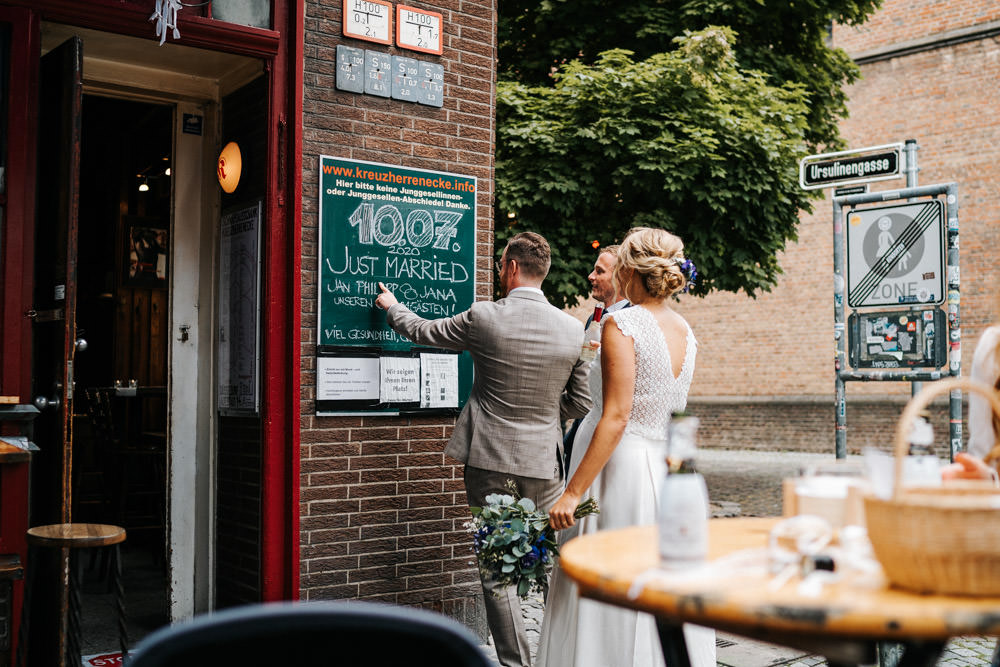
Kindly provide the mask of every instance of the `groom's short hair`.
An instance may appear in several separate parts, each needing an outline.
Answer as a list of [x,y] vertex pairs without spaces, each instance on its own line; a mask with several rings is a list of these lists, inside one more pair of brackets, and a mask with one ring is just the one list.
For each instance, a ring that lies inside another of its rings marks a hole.
[[605,254],[611,254],[617,257],[619,250],[621,246],[617,244],[612,244],[614,245],[603,246],[600,248],[598,256]]
[[547,276],[551,263],[551,253],[549,244],[542,235],[532,232],[523,232],[516,235],[509,240],[505,251],[507,260],[515,259],[524,275],[537,279],[543,279]]

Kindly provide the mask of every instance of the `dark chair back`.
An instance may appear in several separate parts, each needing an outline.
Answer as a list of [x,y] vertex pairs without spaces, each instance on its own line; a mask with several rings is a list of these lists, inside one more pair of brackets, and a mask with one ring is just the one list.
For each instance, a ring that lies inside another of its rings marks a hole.
[[373,603],[344,601],[333,602],[272,603],[240,607],[201,616],[155,632],[141,641],[126,663],[128,667],[217,667],[221,665],[238,665],[242,667],[288,665],[298,667],[492,667],[472,633],[452,619],[428,610]]
[[91,387],[84,390],[87,410],[95,436],[107,452],[117,448],[120,442],[112,410],[112,402],[113,390],[106,388]]

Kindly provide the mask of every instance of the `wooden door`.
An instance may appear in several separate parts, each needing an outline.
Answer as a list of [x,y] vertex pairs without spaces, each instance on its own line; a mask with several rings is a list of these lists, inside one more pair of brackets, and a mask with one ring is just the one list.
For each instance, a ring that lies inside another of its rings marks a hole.
[[[36,420],[34,439],[40,450],[35,460],[32,524],[72,522],[72,434],[73,368],[76,345],[77,249],[79,174],[82,102],[82,41],[74,37],[43,57],[40,70],[38,179],[39,191],[36,225],[32,352],[33,394],[41,413]],[[39,616],[31,624],[50,637],[31,637],[32,664],[48,664],[51,658],[64,665],[68,598],[66,585],[57,585],[54,590],[38,585]],[[67,550],[58,555],[60,577],[68,578]],[[37,566],[42,576],[41,559],[27,566]]]
[[42,59],[40,104],[39,181],[40,190],[36,234],[33,360],[33,379],[35,402],[42,412],[36,423],[36,440],[42,451],[39,456],[49,481],[38,491],[48,495],[38,506],[36,522],[71,521],[72,415],[72,390],[76,335],[75,322],[76,307],[78,200],[82,90],[82,41],[73,37]]

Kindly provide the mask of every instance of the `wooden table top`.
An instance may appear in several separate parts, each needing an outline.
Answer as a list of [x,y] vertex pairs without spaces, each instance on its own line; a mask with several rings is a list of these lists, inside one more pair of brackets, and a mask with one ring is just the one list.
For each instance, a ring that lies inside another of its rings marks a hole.
[[[895,589],[858,587],[844,582],[829,584],[817,598],[798,593],[799,577],[794,577],[775,591],[768,587],[771,577],[759,572],[755,577],[712,569],[711,576],[658,575],[654,572],[659,563],[655,526],[641,526],[578,537],[561,548],[561,568],[577,583],[583,596],[652,613],[672,622],[692,622],[736,634],[791,646],[799,646],[839,638],[843,640],[945,640],[956,635],[1000,635],[1000,597],[966,597],[915,594]],[[722,518],[709,521],[710,561],[743,549],[765,548],[770,530],[780,518]],[[640,574],[647,583],[632,600],[628,591]]]
[[80,548],[106,546],[123,542],[126,538],[126,532],[124,528],[114,525],[86,523],[66,523],[37,526],[28,529],[27,534],[28,543],[37,546]]

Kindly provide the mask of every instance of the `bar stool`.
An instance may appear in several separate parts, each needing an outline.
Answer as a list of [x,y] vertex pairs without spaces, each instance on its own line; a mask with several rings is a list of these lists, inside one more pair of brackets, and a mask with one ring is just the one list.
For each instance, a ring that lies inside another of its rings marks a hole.
[[[22,616],[16,660],[18,667],[24,667],[27,650],[26,643],[29,635],[28,624],[32,583],[36,576],[36,560],[31,554],[41,548],[69,549],[68,615],[66,623],[67,631],[65,640],[61,635],[59,643],[64,649],[64,654],[60,656],[60,664],[77,666],[81,664],[79,574],[74,551],[83,548],[112,547],[112,574],[119,633],[119,641],[124,663],[127,656],[128,640],[124,606],[124,596],[121,575],[121,563],[120,544],[126,540],[126,530],[116,525],[84,523],[66,523],[37,526],[27,530],[29,553],[27,578],[24,595],[24,612]],[[60,621],[60,636],[64,626]]]

